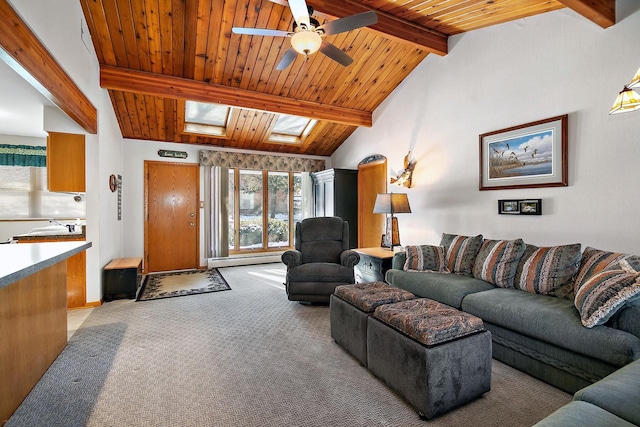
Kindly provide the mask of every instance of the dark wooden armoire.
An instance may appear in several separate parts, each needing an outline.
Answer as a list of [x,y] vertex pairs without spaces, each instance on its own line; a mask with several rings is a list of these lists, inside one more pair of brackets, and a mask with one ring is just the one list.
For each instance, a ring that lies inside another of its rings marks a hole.
[[349,240],[350,248],[355,248],[358,244],[358,171],[347,169],[329,169],[311,174],[313,182],[314,200],[314,211],[316,217],[327,216],[336,216],[340,217],[349,223]]

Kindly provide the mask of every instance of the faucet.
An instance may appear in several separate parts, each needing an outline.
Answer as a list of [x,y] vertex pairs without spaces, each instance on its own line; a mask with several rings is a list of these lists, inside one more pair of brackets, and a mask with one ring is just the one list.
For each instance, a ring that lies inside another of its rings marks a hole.
[[49,222],[55,224],[67,227],[67,228],[70,234],[71,233],[75,231],[75,224],[64,224],[57,221],[53,219],[49,219]]

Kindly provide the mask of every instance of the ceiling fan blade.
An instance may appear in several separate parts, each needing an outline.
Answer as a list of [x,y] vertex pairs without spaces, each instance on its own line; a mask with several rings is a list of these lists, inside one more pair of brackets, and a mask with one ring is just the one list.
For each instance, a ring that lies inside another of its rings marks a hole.
[[374,11],[369,11],[349,16],[328,22],[318,27],[318,30],[323,30],[326,35],[336,34],[375,24],[378,20],[377,15]]
[[276,70],[281,71],[285,69],[294,61],[298,54],[291,46],[285,53],[285,54],[279,63],[276,68]]
[[263,29],[251,28],[233,27],[232,30],[233,33],[238,34],[254,35],[263,36],[288,37],[291,33],[287,31],[281,30]]
[[350,65],[353,61],[353,59],[339,48],[332,44],[323,40],[319,50],[324,54],[333,60],[344,66]]
[[[334,19],[336,17],[314,10],[313,14],[314,16],[328,20]],[[285,7],[289,7],[289,2],[286,0],[269,0],[270,2],[281,5]]]
[[294,19],[298,25],[298,26],[302,26],[304,23],[308,28],[310,23],[309,16],[308,8],[305,0],[289,0],[289,6],[291,10]]

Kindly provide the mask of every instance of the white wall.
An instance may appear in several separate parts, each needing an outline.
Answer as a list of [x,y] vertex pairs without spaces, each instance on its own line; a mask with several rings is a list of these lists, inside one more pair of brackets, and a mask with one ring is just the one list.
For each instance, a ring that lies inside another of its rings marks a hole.
[[[87,301],[92,303],[101,299],[102,268],[112,259],[121,256],[123,248],[122,227],[115,215],[115,203],[108,188],[108,178],[110,174],[122,173],[122,138],[107,91],[99,87],[99,65],[91,43],[87,49],[81,38],[81,21],[84,19],[80,3],[76,0],[9,0],[13,7],[98,110],[98,134],[86,134],[87,240],[92,242],[93,247],[87,251]],[[58,110],[45,108],[44,117],[46,130],[77,132],[83,132]]]
[[[640,206],[637,190],[640,180],[640,111],[611,116],[607,114],[622,86],[629,82],[640,65],[640,4],[632,0],[618,1],[617,25],[605,30],[570,10],[566,9],[455,36],[449,40],[450,53],[444,57],[429,55],[374,113],[374,127],[358,129],[332,156],[333,167],[354,167],[366,156],[376,153],[387,155],[390,175],[402,168],[404,155],[410,150],[417,163],[414,179],[415,186],[410,189],[389,185],[388,191],[407,192],[413,213],[398,215],[402,244],[431,244],[439,242],[441,233],[482,234],[488,238],[523,238],[528,244],[547,245],[578,242],[599,248],[640,254],[640,233],[638,225]],[[479,134],[564,114],[569,114],[569,187],[479,191]],[[497,215],[498,199],[543,198],[543,216]]]

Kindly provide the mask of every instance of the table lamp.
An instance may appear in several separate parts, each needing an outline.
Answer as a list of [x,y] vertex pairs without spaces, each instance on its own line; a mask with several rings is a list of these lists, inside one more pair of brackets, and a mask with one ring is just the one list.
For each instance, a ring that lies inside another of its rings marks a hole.
[[397,219],[393,214],[400,213],[411,213],[408,197],[406,193],[383,193],[377,195],[373,211],[375,213],[390,214],[386,219],[385,233],[383,237],[381,246],[386,247],[390,247],[391,252],[395,246],[400,246],[400,240]]

